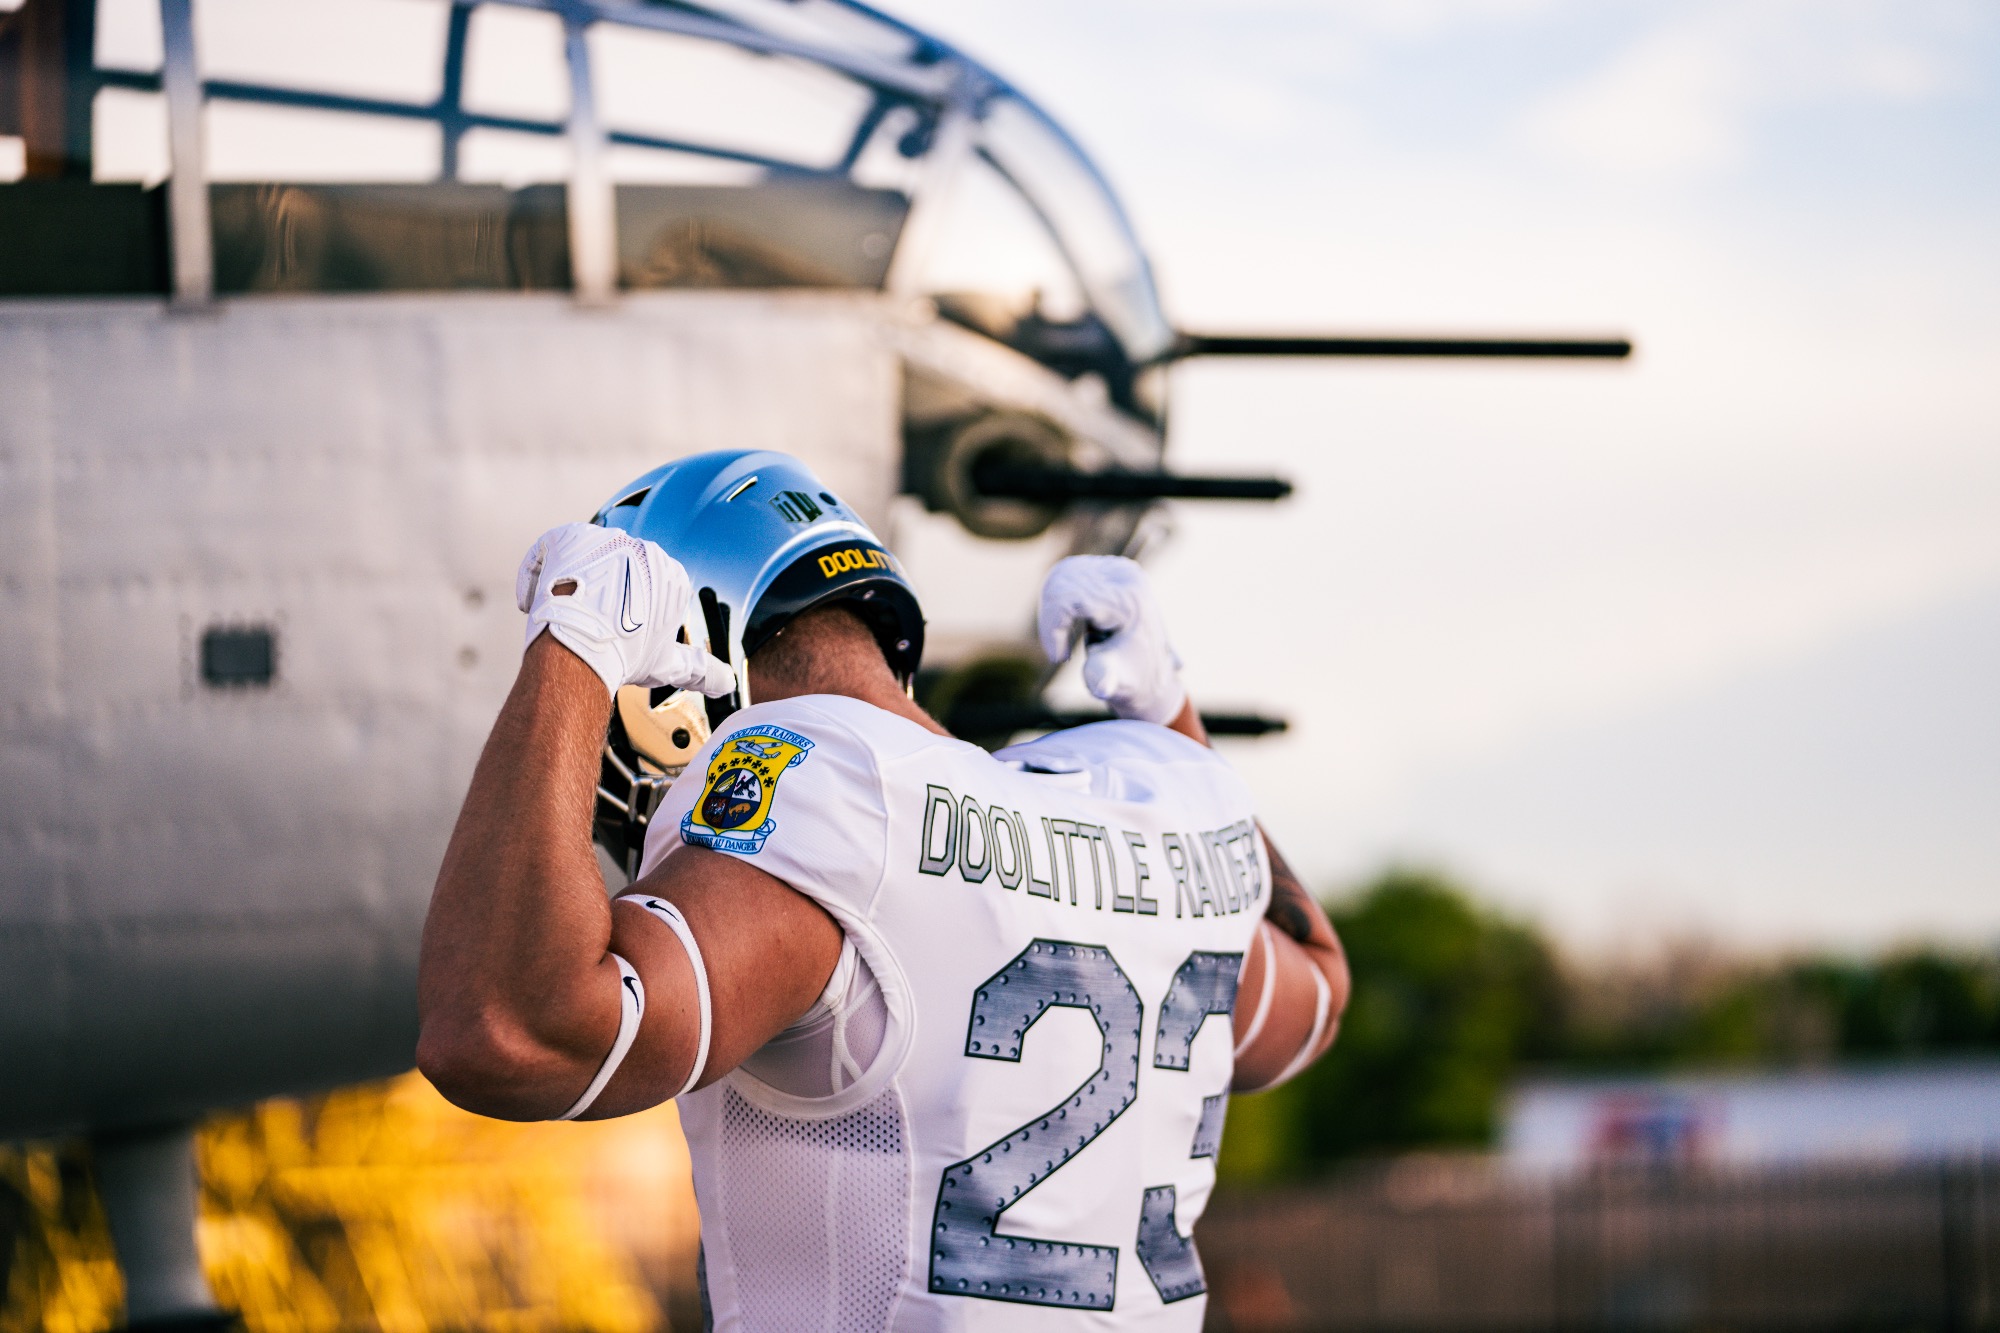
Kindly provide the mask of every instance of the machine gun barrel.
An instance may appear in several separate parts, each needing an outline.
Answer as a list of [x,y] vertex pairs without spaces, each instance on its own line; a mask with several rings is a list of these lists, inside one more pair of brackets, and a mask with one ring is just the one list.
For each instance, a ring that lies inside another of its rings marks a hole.
[[[1054,710],[1038,703],[998,702],[957,705],[941,719],[954,734],[969,735],[1012,733],[1022,731],[1054,731],[1112,719],[1111,712]],[[1200,717],[1210,735],[1253,737],[1287,732],[1288,720],[1255,713],[1203,712]]]
[[1626,337],[1562,338],[1433,336],[1429,337],[1372,336],[1207,335],[1183,333],[1167,355],[1173,361],[1197,357],[1300,357],[1626,359],[1633,353],[1633,343]]
[[976,465],[971,476],[976,489],[984,496],[1045,502],[1094,501],[1130,502],[1163,499],[1194,499],[1271,501],[1286,498],[1294,489],[1288,480],[1272,477],[1187,476],[1159,471],[1080,472],[1062,468],[1025,465],[995,460]]

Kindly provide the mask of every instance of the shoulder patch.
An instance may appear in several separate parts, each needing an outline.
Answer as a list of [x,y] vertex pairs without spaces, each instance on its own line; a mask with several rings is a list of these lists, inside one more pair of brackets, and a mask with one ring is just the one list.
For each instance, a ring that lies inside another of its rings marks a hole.
[[756,854],[777,826],[770,813],[776,785],[785,772],[804,761],[815,742],[781,727],[766,724],[753,726],[731,735],[717,750],[708,764],[703,790],[693,809],[682,818],[681,835],[684,843],[740,854]]

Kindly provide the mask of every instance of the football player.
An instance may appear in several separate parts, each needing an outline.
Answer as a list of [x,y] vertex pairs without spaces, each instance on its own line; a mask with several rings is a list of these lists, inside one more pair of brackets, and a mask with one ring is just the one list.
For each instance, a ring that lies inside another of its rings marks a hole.
[[[471,1111],[511,1119],[620,1116],[678,1097],[701,1211],[703,1293],[715,1328],[748,1330],[1199,1329],[1207,1286],[1189,1232],[1210,1194],[1228,1094],[1282,1083],[1332,1042],[1349,984],[1341,948],[1323,913],[1260,832],[1247,787],[1208,746],[1144,572],[1122,557],[1079,556],[1058,563],[1041,594],[1039,636],[1052,663],[1082,646],[1086,685],[1117,717],[990,753],[952,737],[911,699],[924,621],[897,563],[849,508],[794,458],[734,451],[677,460],[623,489],[592,523],[556,527],[533,544],[518,577],[529,647],[475,774],[441,870],[422,942],[420,1066],[446,1096]],[[591,841],[594,809],[614,851],[631,848],[638,874],[611,900]]]

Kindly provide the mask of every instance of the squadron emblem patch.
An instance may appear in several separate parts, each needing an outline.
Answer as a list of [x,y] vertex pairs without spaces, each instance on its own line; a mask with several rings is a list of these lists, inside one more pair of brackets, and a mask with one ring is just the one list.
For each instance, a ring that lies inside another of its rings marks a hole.
[[760,724],[734,734],[721,745],[710,760],[702,793],[694,808],[682,818],[681,833],[684,843],[742,854],[756,854],[777,826],[769,814],[777,783],[784,772],[804,761],[815,742],[781,727]]

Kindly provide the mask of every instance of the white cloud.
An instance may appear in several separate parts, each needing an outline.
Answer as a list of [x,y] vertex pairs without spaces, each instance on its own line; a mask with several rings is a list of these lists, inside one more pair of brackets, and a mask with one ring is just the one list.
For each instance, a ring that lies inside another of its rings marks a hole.
[[1741,119],[1745,102],[1744,80],[1735,52],[1706,32],[1683,30],[1650,34],[1579,84],[1560,92],[1529,111],[1522,128],[1529,143],[1547,153],[1596,169],[1647,174],[1680,173],[1732,165],[1744,157],[1746,131]]
[[1890,100],[1916,100],[1948,91],[1958,82],[1944,62],[1931,53],[1910,46],[1885,43],[1857,51],[1851,68],[1855,87]]
[[1534,103],[1519,119],[1517,138],[1541,154],[1591,170],[1628,176],[1677,177],[1740,166],[1752,159],[1758,117],[1775,108],[1886,101],[1908,102],[1938,96],[1962,84],[1953,53],[1964,26],[1954,3],[1891,4],[1877,0],[1837,5],[1801,3],[1797,0],[1729,0],[1668,9],[1662,22],[1642,32],[1597,69]]
[[1557,7],[1561,0],[1348,0],[1323,10],[1360,28],[1405,40],[1427,38],[1472,27],[1489,27],[1539,15]]
[[1282,137],[1313,111],[1293,86],[1282,82],[1254,79],[1246,75],[1205,67],[1190,73],[1180,86],[1190,118],[1197,118],[1212,129],[1249,138],[1268,139]]

